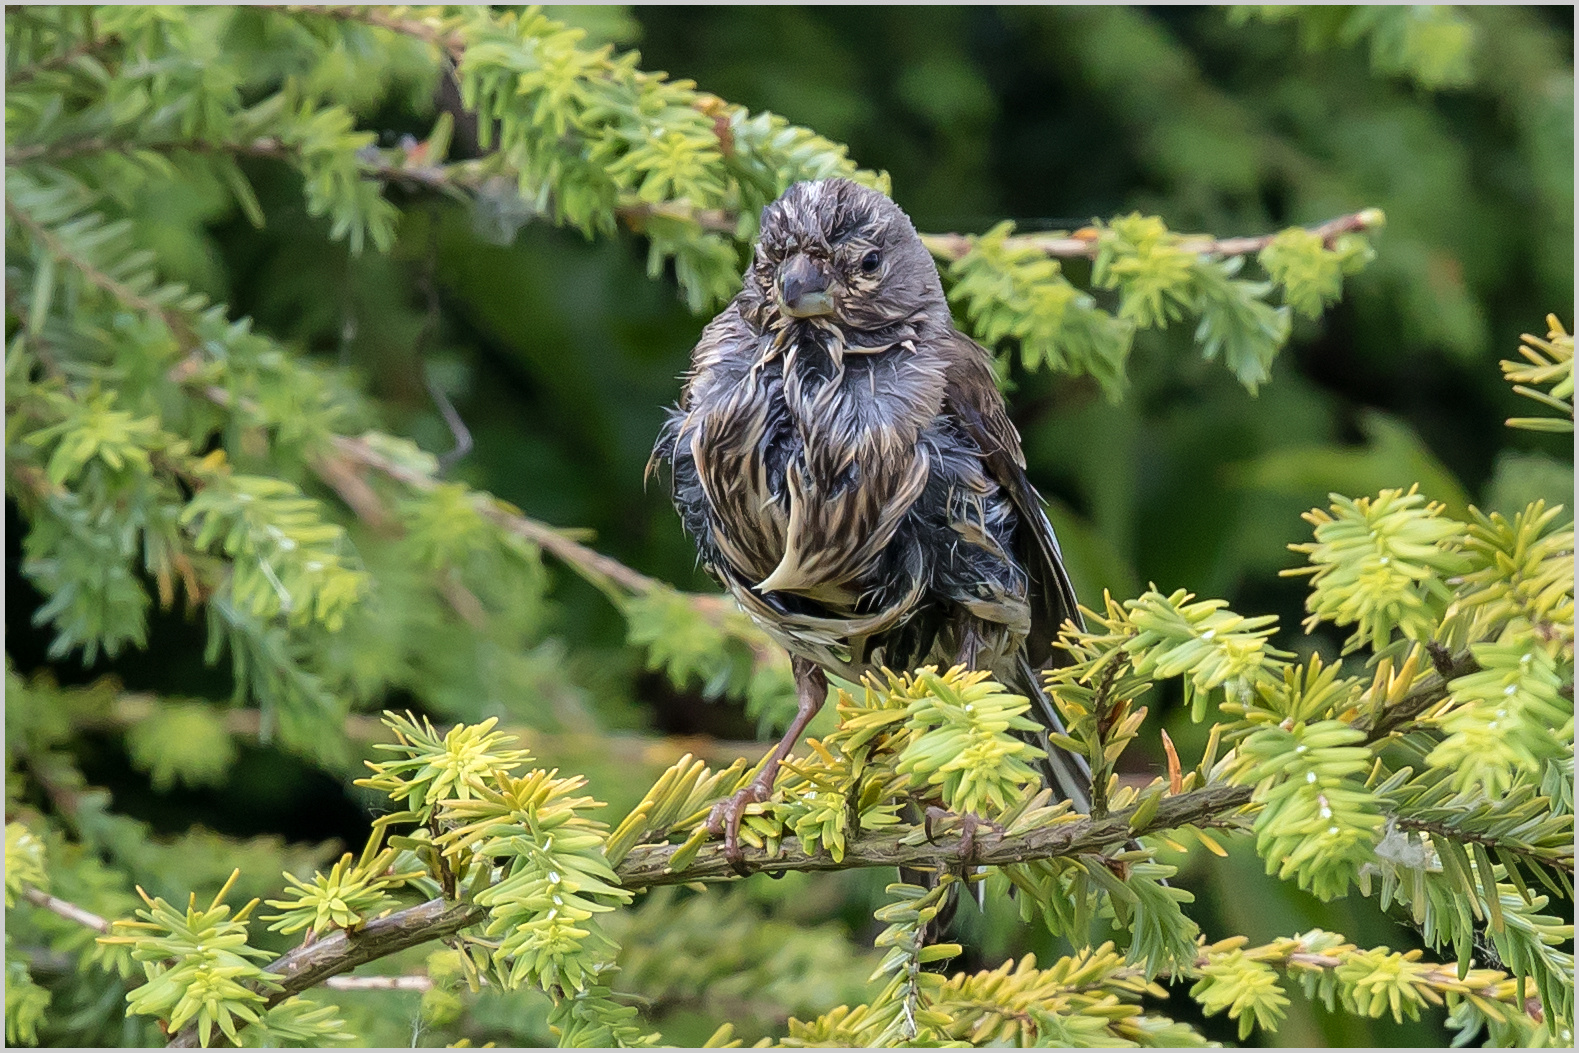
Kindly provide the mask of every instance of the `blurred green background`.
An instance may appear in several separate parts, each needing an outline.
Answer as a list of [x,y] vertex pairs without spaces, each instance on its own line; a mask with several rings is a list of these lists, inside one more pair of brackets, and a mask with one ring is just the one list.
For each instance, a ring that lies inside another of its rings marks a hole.
[[[1378,206],[1388,215],[1374,262],[1319,324],[1302,322],[1258,397],[1191,351],[1189,331],[1140,334],[1126,397],[1113,405],[1087,380],[1012,372],[1009,395],[1036,483],[1049,501],[1083,601],[1183,587],[1283,621],[1282,647],[1336,652],[1336,639],[1299,635],[1303,585],[1277,576],[1308,529],[1298,516],[1334,491],[1358,495],[1413,483],[1460,515],[1468,504],[1508,511],[1538,496],[1571,505],[1574,478],[1569,437],[1508,430],[1502,420],[1521,411],[1496,368],[1551,312],[1573,327],[1573,8],[1490,7],[1459,10],[1441,39],[1395,41],[1379,30],[1348,40],[1339,14],[1266,19],[1209,8],[645,7],[552,9],[600,39],[642,51],[643,64],[847,143],[858,164],[891,172],[894,196],[924,232],[980,233],[1007,217],[1023,231],[1069,229],[1134,210],[1161,215],[1173,230],[1252,235]],[[679,587],[711,591],[661,487],[643,490],[642,467],[700,328],[670,278],[647,278],[644,245],[633,235],[595,242],[534,222],[504,201],[469,207],[394,192],[406,211],[394,253],[352,258],[306,215],[289,171],[261,160],[247,167],[270,223],[254,230],[221,187],[140,203],[137,220],[165,270],[254,318],[262,329],[358,374],[387,427],[442,455],[454,442],[430,386],[452,401],[476,442],[451,472],[552,524],[588,529],[593,547]],[[382,699],[450,722],[491,716],[553,734],[543,759],[587,774],[616,815],[680,749],[610,733],[747,739],[762,731],[739,708],[645,670],[617,611],[566,569],[554,567],[553,610],[528,626],[505,693],[468,690],[462,655],[453,691]],[[359,842],[371,811],[345,777],[264,747],[246,746],[224,786],[156,791],[117,732],[86,736],[79,757],[90,782],[112,789],[116,808],[174,834],[195,822],[230,836]],[[1248,851],[1191,860],[1180,876],[1208,939],[1241,932],[1258,941],[1321,924],[1368,944],[1414,945],[1364,901],[1321,905],[1265,878]],[[772,918],[779,938],[829,919],[864,940],[887,873],[767,882],[721,901],[720,917]],[[63,683],[115,674],[130,689],[224,700],[229,672],[203,665],[201,625],[169,613],[156,619],[148,651],[86,669],[69,660],[53,670]],[[1363,1024],[1297,1001],[1279,1041],[1288,1044],[1439,1044],[1436,1025]],[[1053,947],[1002,901],[984,918],[962,910],[969,966]],[[47,634],[28,622],[39,599],[16,574],[18,523],[9,512],[7,649],[24,675],[46,668]],[[433,101],[420,94],[368,100],[360,118],[390,145],[431,128]],[[701,1041],[716,1005],[678,997],[660,1011],[670,1041]],[[1170,697],[1151,704],[1188,759],[1205,741]],[[1160,749],[1130,753],[1160,771]],[[1231,1030],[1214,1019],[1207,1033],[1231,1041]]]

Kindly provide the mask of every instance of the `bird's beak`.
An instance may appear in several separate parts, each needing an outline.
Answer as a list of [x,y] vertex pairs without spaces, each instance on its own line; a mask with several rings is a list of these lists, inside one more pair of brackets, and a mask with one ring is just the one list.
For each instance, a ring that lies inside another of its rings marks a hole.
[[832,314],[833,302],[829,289],[830,282],[827,268],[803,253],[796,253],[779,270],[778,283],[780,306],[785,314],[799,319]]

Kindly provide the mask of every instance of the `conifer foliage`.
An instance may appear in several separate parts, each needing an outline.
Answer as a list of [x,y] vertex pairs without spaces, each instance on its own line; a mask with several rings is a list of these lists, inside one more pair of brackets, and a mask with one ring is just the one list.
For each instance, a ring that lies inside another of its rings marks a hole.
[[[1195,1045],[1205,1037],[1163,1011],[1170,985],[1247,1036],[1277,1031],[1295,990],[1349,1015],[1410,1019],[1441,1005],[1461,1042],[1572,1044],[1573,524],[1567,508],[1454,514],[1417,488],[1330,498],[1286,571],[1307,581],[1307,625],[1348,633],[1339,658],[1297,653],[1290,629],[1181,589],[1105,598],[1059,641],[1074,661],[1046,678],[1069,729],[1056,743],[1086,756],[1093,772],[1089,815],[1037,791],[1027,700],[966,669],[896,670],[836,689],[837,724],[799,748],[741,827],[748,870],[774,874],[895,867],[932,872],[931,885],[889,884],[870,947],[757,917],[748,901],[711,913],[733,872],[705,828],[711,805],[752,778],[751,760],[680,759],[626,813],[613,813],[493,719],[439,726],[426,717],[386,711],[360,785],[378,802],[372,838],[350,854],[195,833],[161,842],[86,782],[68,745],[78,729],[118,719],[156,785],[212,785],[235,764],[238,726],[341,775],[356,760],[358,715],[401,695],[442,712],[444,697],[543,673],[547,574],[562,565],[604,593],[653,667],[770,718],[791,696],[787,662],[740,612],[635,571],[490,494],[447,479],[440,461],[388,427],[359,378],[283,342],[161,269],[147,214],[156,188],[187,185],[226,199],[255,225],[274,219],[245,171],[259,160],[296,171],[302,209],[351,254],[389,253],[423,198],[646,244],[652,276],[673,274],[690,309],[709,313],[735,292],[761,208],[794,181],[840,175],[889,189],[834,141],[661,75],[533,9],[20,7],[6,11],[6,491],[21,517],[23,564],[55,657],[93,661],[151,647],[151,612],[180,607],[200,615],[211,663],[232,673],[230,707],[24,678],[7,666],[6,1023],[7,1041],[317,1045],[368,1041],[370,993],[410,983],[432,1028],[490,1011],[564,1045],[660,1045],[644,1005],[681,997],[703,1008],[719,1046],[763,1033],[782,1044]],[[1256,392],[1300,316],[1317,319],[1372,257],[1377,211],[1253,239],[1178,234],[1156,216],[1123,215],[1065,234],[926,234],[965,326],[1016,368],[1088,375],[1121,400],[1136,332],[1185,325],[1199,355]],[[1317,929],[1265,943],[1200,929],[1179,859],[1247,844],[1272,875],[1323,901],[1355,893],[1403,924],[1419,945],[1400,951]],[[950,972],[963,946],[938,940],[934,923],[958,885],[981,886],[1073,950]],[[1512,427],[1572,430],[1573,340],[1555,318],[1503,371],[1534,407]],[[1176,690],[1208,733],[1206,749],[1147,782],[1119,778],[1124,750],[1159,735],[1144,702]],[[430,98],[451,77],[460,97],[420,142],[388,146],[365,119],[386,94]],[[1429,82],[1459,74],[1417,63],[1415,33],[1452,31],[1389,21],[1370,28],[1378,55]],[[450,159],[458,115],[476,117],[478,156]],[[748,943],[760,953],[724,968],[711,959]]]

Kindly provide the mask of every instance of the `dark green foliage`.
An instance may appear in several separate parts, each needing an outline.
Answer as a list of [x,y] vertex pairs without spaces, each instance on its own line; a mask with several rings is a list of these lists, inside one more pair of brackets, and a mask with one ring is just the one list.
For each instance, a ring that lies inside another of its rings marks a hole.
[[[1572,63],[1568,24],[1528,8],[974,9],[21,8],[6,12],[6,491],[13,530],[7,656],[7,1042],[135,1046],[181,1039],[278,1044],[969,1044],[1436,1043],[1571,1044],[1573,557],[1572,513]],[[761,208],[793,181],[834,174],[889,189],[923,229],[964,327],[992,350],[1090,617],[1047,686],[1094,773],[1090,818],[1034,789],[1027,700],[964,670],[899,670],[841,690],[741,830],[751,865],[836,868],[722,889],[652,884],[726,875],[705,825],[711,805],[752,775],[740,738],[794,709],[786,657],[702,582],[660,490],[641,493],[642,464],[698,328],[736,290]],[[376,951],[359,974],[302,990],[291,948],[348,937]],[[384,943],[421,902],[467,913],[460,924]],[[937,875],[933,887],[889,883],[897,861]],[[957,891],[956,932],[933,931]]]

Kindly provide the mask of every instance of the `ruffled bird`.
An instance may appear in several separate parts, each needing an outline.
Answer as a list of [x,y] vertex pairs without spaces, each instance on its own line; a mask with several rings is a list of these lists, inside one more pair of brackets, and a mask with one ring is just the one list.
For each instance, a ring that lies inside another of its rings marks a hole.
[[[652,462],[670,465],[673,500],[707,570],[791,656],[799,700],[797,716],[752,783],[714,810],[710,823],[739,867],[738,828],[746,805],[767,799],[780,764],[826,699],[826,671],[852,680],[881,667],[900,670],[927,664],[982,669],[1032,701],[1032,715],[1048,730],[1063,731],[1058,714],[1038,683],[1037,671],[1061,660],[1052,644],[1065,621],[1080,622],[1076,601],[1052,528],[1026,475],[1021,441],[995,383],[989,352],[955,329],[936,267],[907,215],[885,195],[845,179],[797,183],[763,211],[759,244],[740,293],[705,329],[693,352],[681,397],[657,440]],[[1090,779],[1085,762],[1038,735],[1047,785],[1085,812]]]

